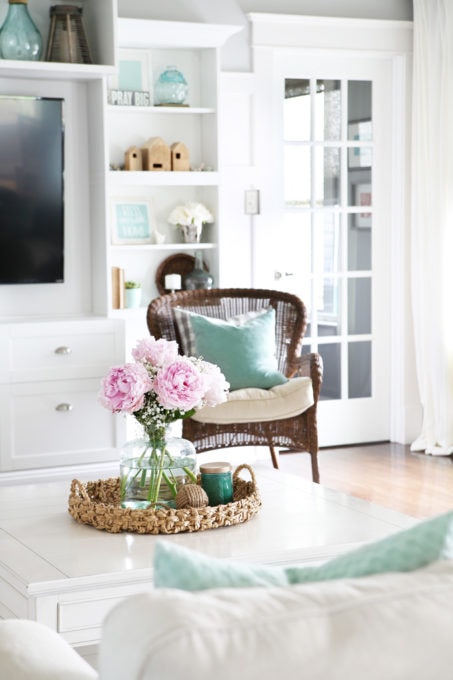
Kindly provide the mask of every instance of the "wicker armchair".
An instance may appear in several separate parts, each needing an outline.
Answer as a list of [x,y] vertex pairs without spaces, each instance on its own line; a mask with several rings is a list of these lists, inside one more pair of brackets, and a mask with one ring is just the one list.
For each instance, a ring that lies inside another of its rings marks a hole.
[[311,378],[314,404],[298,415],[278,420],[222,424],[197,422],[191,418],[183,420],[183,436],[192,441],[198,453],[217,449],[240,446],[269,446],[274,467],[279,468],[275,447],[285,447],[287,453],[303,451],[310,453],[313,482],[319,482],[317,418],[317,406],[322,380],[322,359],[317,353],[301,354],[302,342],[307,322],[306,306],[297,296],[279,291],[252,289],[213,289],[205,290],[181,291],[156,298],[149,304],[147,312],[147,323],[151,336],[177,341],[181,347],[181,340],[173,312],[174,307],[206,316],[225,319],[252,311],[273,307],[276,313],[276,338],[278,369],[288,377],[305,376]]

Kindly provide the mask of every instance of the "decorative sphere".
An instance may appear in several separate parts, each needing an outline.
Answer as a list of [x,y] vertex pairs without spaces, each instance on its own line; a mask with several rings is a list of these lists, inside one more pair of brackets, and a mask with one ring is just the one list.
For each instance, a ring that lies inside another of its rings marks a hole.
[[182,486],[178,492],[175,499],[177,509],[192,508],[200,508],[208,506],[209,500],[207,494],[199,485],[193,484],[187,484]]

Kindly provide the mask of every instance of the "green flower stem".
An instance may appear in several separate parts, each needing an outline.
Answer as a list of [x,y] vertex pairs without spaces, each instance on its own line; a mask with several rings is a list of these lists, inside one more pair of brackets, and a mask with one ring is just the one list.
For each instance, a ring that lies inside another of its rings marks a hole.
[[160,468],[152,482],[150,481],[149,487],[148,496],[147,500],[151,502],[151,504],[156,504],[160,489],[162,478],[163,472]]
[[125,476],[120,478],[120,499],[124,499],[128,485],[130,481],[128,476]]
[[140,481],[139,483],[142,488],[145,486],[146,482],[147,473],[146,469],[143,469],[141,472],[141,476]]
[[175,498],[177,493],[177,484],[176,480],[172,474],[174,481],[171,480],[166,472],[162,470],[162,475],[169,488],[173,498]]
[[192,482],[197,483],[197,477],[191,469],[185,466],[181,469],[183,469]]

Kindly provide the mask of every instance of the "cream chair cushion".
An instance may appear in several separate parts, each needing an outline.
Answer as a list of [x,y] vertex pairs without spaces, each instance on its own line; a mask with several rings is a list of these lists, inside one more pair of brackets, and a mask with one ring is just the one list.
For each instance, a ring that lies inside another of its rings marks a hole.
[[295,416],[307,410],[314,402],[311,378],[305,377],[298,377],[289,380],[285,383],[269,389],[251,388],[238,389],[229,393],[227,401],[214,407],[207,407],[199,410],[192,418],[196,421],[203,423],[210,423],[221,424],[258,422],[278,420]]

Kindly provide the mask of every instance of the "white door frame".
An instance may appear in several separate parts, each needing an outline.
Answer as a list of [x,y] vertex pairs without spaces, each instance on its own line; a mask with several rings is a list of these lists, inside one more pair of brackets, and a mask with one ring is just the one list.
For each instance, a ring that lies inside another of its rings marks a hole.
[[[272,91],[268,80],[272,76],[276,51],[297,49],[301,54],[322,56],[339,54],[356,58],[364,57],[388,61],[390,71],[392,139],[391,179],[389,245],[391,288],[389,319],[391,338],[390,362],[391,388],[389,395],[391,419],[389,437],[392,442],[409,443],[419,432],[421,416],[415,373],[410,296],[409,269],[409,234],[408,193],[410,150],[410,84],[412,48],[412,22],[329,18],[260,14],[251,14],[255,79],[255,118],[257,134],[256,140],[271,139],[272,116],[270,116]],[[258,186],[265,187],[267,182],[266,147],[262,143],[255,145]],[[266,193],[264,189],[261,199],[263,213],[253,219],[253,228],[258,236],[264,220],[273,220],[272,204],[266,205]],[[263,281],[254,281],[253,285],[263,285]]]

